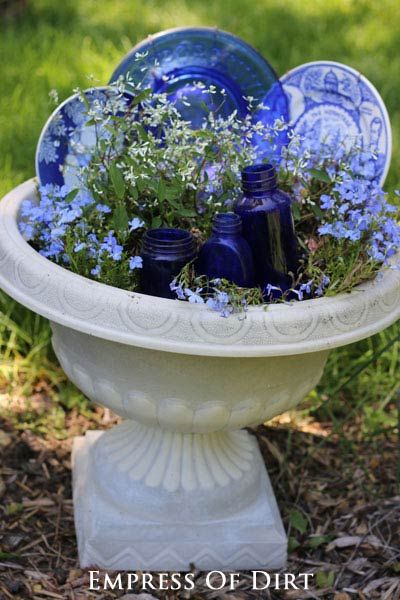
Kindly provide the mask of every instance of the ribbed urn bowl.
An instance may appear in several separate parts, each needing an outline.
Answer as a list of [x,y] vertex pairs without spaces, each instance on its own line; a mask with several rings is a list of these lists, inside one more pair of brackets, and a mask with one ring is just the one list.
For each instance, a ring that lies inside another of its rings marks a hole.
[[[74,274],[42,257],[24,240],[17,227],[21,202],[35,197],[35,181],[29,180],[9,193],[0,203],[0,287],[22,304],[50,320],[53,333],[53,347],[67,376],[93,401],[110,408],[127,420],[102,436],[95,445],[94,467],[98,489],[117,506],[126,510],[134,503],[136,514],[152,513],[162,520],[166,506],[178,508],[182,521],[199,520],[211,512],[215,516],[229,514],[231,490],[235,489],[235,510],[257,493],[259,467],[255,468],[256,452],[253,437],[241,428],[259,424],[297,405],[319,381],[330,349],[354,342],[380,331],[397,320],[400,315],[400,272],[386,268],[375,280],[360,286],[349,294],[294,303],[251,308],[244,314],[224,318],[204,306],[154,297],[110,287]],[[200,504],[196,500],[199,490],[209,492]],[[135,485],[119,485],[118,477]]]

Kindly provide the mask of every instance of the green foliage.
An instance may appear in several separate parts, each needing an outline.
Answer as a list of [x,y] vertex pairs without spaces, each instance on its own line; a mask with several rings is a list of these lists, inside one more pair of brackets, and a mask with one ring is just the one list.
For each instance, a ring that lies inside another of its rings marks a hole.
[[329,296],[333,296],[345,292],[349,292],[356,286],[373,278],[381,265],[371,259],[367,256],[363,247],[358,243],[353,243],[348,240],[342,239],[335,239],[330,236],[325,236],[316,252],[308,254],[307,274],[312,278],[318,278],[322,272],[329,276],[330,282],[328,287],[324,295]]
[[317,587],[321,589],[326,588],[331,588],[334,582],[335,578],[335,572],[333,571],[326,572],[322,571],[320,571],[316,573],[316,581]]
[[[288,549],[289,553],[290,553],[303,546],[305,534],[309,528],[309,522],[305,515],[297,509],[292,509],[289,515],[289,522],[292,534],[289,538],[288,545]],[[312,537],[304,543],[308,546],[317,547],[316,538]],[[322,535],[317,537],[323,537]],[[311,544],[314,542],[314,546]]]
[[23,511],[24,507],[21,503],[10,503],[5,506],[5,513],[8,517],[9,516],[15,515]]
[[[165,95],[145,90],[147,100],[128,102],[120,90],[128,90],[142,96],[141,86],[121,77],[101,99],[90,105],[84,91],[80,92],[90,124],[97,136],[89,163],[77,171],[74,165],[64,165],[63,172],[71,171],[80,179],[80,188],[67,194],[51,186],[39,187],[40,201],[24,207],[22,227],[28,227],[28,239],[34,248],[45,253],[47,258],[81,275],[127,290],[137,290],[141,240],[145,230],[159,225],[196,231],[200,240],[208,236],[215,213],[232,209],[234,201],[240,193],[239,174],[243,167],[259,161],[253,138],[270,141],[283,125],[278,119],[273,128],[260,122],[253,123],[250,115],[240,120],[235,113],[226,118],[218,115],[218,110],[208,112],[200,129],[194,130]],[[282,290],[265,281],[263,289],[269,303],[311,297],[350,291],[376,274],[386,257],[391,256],[400,240],[400,226],[396,226],[393,216],[397,209],[388,203],[384,192],[371,186],[368,176],[375,157],[357,147],[346,152],[343,147],[303,148],[301,138],[293,134],[285,152],[279,175],[281,184],[295,199],[296,231],[302,251],[301,265],[292,275],[291,287]],[[237,312],[239,306],[264,302],[259,289],[243,292],[225,281],[213,287],[213,292],[229,294],[229,312]],[[210,284],[195,277],[193,283],[206,298]],[[182,291],[179,297],[194,302],[200,301],[179,282]],[[222,315],[227,316],[227,301]]]
[[353,420],[356,415],[361,420],[363,436],[373,439],[374,435],[386,431],[391,431],[398,427],[398,396],[400,389],[400,324],[399,322],[381,333],[352,345],[338,350],[330,354],[322,381],[317,388],[316,395],[310,398],[308,409],[315,418],[322,421],[331,420],[340,435],[343,422]]
[[[89,163],[82,168],[67,164],[63,166],[64,175],[71,171],[80,181],[79,189],[66,194],[64,186],[39,186],[39,204],[34,200],[24,205],[22,228],[28,224],[29,231],[23,231],[33,247],[58,264],[83,276],[128,290],[137,290],[138,278],[137,271],[142,263],[139,254],[144,230],[158,226],[194,229],[204,238],[210,229],[212,216],[217,212],[229,210],[239,190],[239,174],[244,166],[257,161],[257,151],[252,141],[255,136],[266,141],[274,137],[274,128],[258,122],[254,124],[249,114],[243,120],[234,113],[226,118],[217,114],[224,102],[214,111],[209,111],[200,130],[194,130],[165,95],[140,89],[142,84],[121,78],[91,104],[83,90],[78,91],[83,104],[81,108],[96,139]],[[122,90],[134,95],[128,101]],[[194,82],[203,92],[205,85]]]
[[187,263],[173,282],[175,291],[180,299],[195,297],[197,302],[201,303],[206,302],[211,309],[217,311],[224,317],[234,314],[244,317],[248,307],[263,304],[263,296],[260,288],[243,288],[223,278],[212,279],[210,280],[205,276],[196,276],[195,270],[192,263]]
[[[119,237],[120,244],[130,218],[140,217],[147,228],[157,226],[190,228],[195,226],[207,232],[212,214],[224,207],[226,201],[232,201],[238,189],[237,174],[243,166],[255,159],[255,151],[249,141],[254,132],[252,124],[235,118],[224,119],[218,115],[218,110],[208,113],[208,128],[193,130],[188,122],[184,121],[175,106],[168,102],[166,95],[141,89],[140,82],[136,85],[121,80],[116,87],[118,94],[122,87],[136,94],[133,103],[119,111],[120,99],[111,97],[102,110],[97,110],[92,120],[96,123],[97,144],[89,165],[79,175],[97,201],[107,204],[112,210],[112,224]],[[208,169],[213,169],[213,183],[209,184]],[[106,232],[108,223],[106,218],[101,225]],[[216,187],[218,192],[218,198],[212,196]],[[271,139],[272,134],[268,129],[266,136]]]
[[27,310],[9,297],[0,290],[0,382],[6,382],[9,390],[21,385],[23,380],[22,393],[30,393],[35,380],[45,374],[50,381],[57,385],[60,378],[60,371],[54,365],[54,356],[50,344],[51,332],[47,321],[39,316]]
[[302,545],[300,543],[295,537],[290,536],[288,540],[288,552],[289,554],[293,552]]
[[290,525],[301,534],[305,533],[308,527],[308,522],[304,515],[300,512],[296,510],[292,510],[290,514]]
[[[109,173],[112,185],[114,189],[116,195],[119,200],[124,199],[126,189],[125,182],[123,175],[120,169],[117,165],[117,160],[114,160],[109,166]],[[125,227],[127,225],[128,219],[126,219]],[[119,206],[118,208],[124,208]],[[119,229],[122,227],[116,227]]]
[[331,535],[314,535],[310,536],[306,543],[306,545],[310,548],[317,548],[328,543],[333,540],[333,536]]

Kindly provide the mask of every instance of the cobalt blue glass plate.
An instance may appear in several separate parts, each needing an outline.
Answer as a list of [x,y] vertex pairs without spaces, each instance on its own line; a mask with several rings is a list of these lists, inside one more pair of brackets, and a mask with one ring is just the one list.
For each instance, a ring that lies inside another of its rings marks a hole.
[[[88,105],[87,107],[80,94],[75,94],[59,105],[49,118],[42,130],[37,146],[35,159],[36,173],[41,185],[49,184],[66,185],[70,190],[81,186],[80,177],[80,169],[88,164],[91,158],[98,136],[106,137],[107,131],[101,131],[92,124],[87,124],[97,111],[111,111],[124,113],[134,97],[130,94],[126,93],[122,96],[115,90],[108,87],[93,87],[84,92]],[[88,116],[88,106],[93,114]]]
[[316,140],[322,145],[337,147],[341,143],[348,152],[355,145],[372,152],[376,157],[370,170],[369,178],[383,185],[390,165],[392,140],[390,120],[382,98],[373,85],[362,75],[350,67],[339,63],[328,61],[317,61],[302,65],[290,71],[280,79],[289,101],[290,126],[304,139],[304,146],[313,145],[314,149]]
[[[130,78],[134,84],[142,82],[142,86],[151,88],[154,92],[166,93],[170,101],[175,103],[183,118],[191,122],[194,128],[199,128],[209,110],[218,110],[218,114],[226,118],[235,110],[241,118],[252,112],[246,99],[252,98],[252,107],[261,104],[268,106],[269,110],[254,110],[254,119],[271,126],[277,118],[287,121],[288,117],[287,100],[277,76],[270,64],[251,46],[239,38],[229,33],[214,28],[179,28],[162,32],[148,38],[134,47],[122,61],[112,75],[110,82],[114,82],[121,76]],[[287,142],[286,134],[281,134],[277,140],[279,146]],[[264,147],[263,152],[268,153],[272,148]],[[280,152],[280,148],[276,148],[274,152]],[[206,92],[211,88],[213,93]]]

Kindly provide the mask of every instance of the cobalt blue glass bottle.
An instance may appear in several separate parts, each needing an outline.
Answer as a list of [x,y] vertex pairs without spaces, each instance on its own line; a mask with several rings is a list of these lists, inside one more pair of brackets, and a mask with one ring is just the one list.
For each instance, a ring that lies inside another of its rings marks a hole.
[[182,229],[164,228],[147,230],[143,237],[141,255],[143,262],[141,273],[141,291],[146,294],[167,298],[176,299],[175,293],[170,290],[170,284],[186,264],[195,258],[196,252],[195,241],[191,233]]
[[247,167],[242,171],[242,183],[243,197],[236,203],[235,212],[241,217],[243,225],[243,236],[251,247],[254,262],[256,284],[263,288],[269,283],[278,287],[284,291],[292,286],[293,277],[296,273],[298,268],[298,249],[291,208],[292,200],[290,196],[277,187],[276,171],[272,165],[266,164],[260,164]]
[[241,234],[242,228],[241,218],[237,215],[233,213],[223,213],[214,215],[212,231],[212,235],[202,247],[196,262],[196,270],[199,275],[206,275],[209,279],[220,278],[226,279],[241,287],[252,287],[254,284],[254,265],[251,250],[248,244]]

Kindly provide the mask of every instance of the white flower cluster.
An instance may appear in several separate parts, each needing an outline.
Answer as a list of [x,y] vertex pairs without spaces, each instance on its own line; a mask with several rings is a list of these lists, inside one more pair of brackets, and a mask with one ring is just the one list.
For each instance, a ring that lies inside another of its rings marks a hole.
[[[273,154],[275,147],[273,142],[283,127],[279,121],[272,127],[254,118],[253,99],[247,98],[249,110],[243,118],[235,111],[225,117],[223,110],[225,92],[221,93],[223,100],[216,110],[209,110],[205,115],[200,128],[194,128],[191,122],[183,118],[179,108],[166,93],[155,93],[122,77],[112,85],[106,102],[99,100],[93,101],[87,111],[89,121],[97,136],[96,151],[88,164],[81,169],[80,174],[94,193],[101,197],[108,194],[109,176],[111,165],[115,164],[119,174],[111,178],[113,185],[117,180],[125,203],[147,214],[146,224],[151,225],[165,219],[168,210],[177,217],[189,216],[189,210],[202,214],[228,206],[233,202],[238,191],[240,172],[243,166],[260,160],[259,145],[269,145]],[[207,87],[201,82],[195,82],[191,89],[199,90],[199,94],[215,94],[213,87]],[[179,104],[190,105],[189,99],[182,94],[179,98]],[[169,224],[173,225],[173,217]]]

